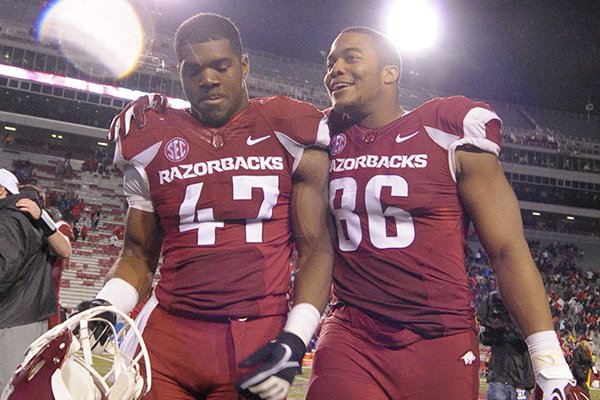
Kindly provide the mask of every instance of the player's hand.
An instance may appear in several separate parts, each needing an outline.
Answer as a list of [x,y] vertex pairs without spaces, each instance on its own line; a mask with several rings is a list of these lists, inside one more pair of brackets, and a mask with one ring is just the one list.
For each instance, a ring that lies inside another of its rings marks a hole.
[[[112,333],[109,323],[113,326],[116,325],[116,315],[112,312],[105,312],[100,314],[99,314],[95,320],[88,321],[88,329],[90,332],[90,340],[94,340],[91,344],[92,353],[101,352],[106,345]],[[75,307],[71,314],[71,316],[94,307],[101,306],[111,306],[110,302],[100,299],[95,299],[91,301],[82,301]],[[72,331],[78,338],[80,329],[77,327]]]
[[242,377],[236,384],[237,391],[248,399],[255,400],[280,400],[286,398],[295,375],[300,372],[301,363],[306,347],[301,338],[294,334],[284,331],[277,338],[258,350],[239,364],[241,368],[257,366],[252,372]]
[[559,366],[557,367],[548,367],[541,370],[536,374],[536,385],[534,395],[534,400],[590,400],[580,387],[577,386],[575,380],[569,377],[565,377],[565,368],[567,366]]
[[114,117],[111,123],[107,137],[111,141],[117,140],[119,136],[125,136],[129,132],[132,120],[136,123],[137,127],[141,129],[145,126],[146,122],[145,112],[149,109],[154,109],[157,113],[162,113],[168,108],[168,99],[163,93],[154,93],[142,96],[135,100],[128,103],[120,113]]
[[17,201],[15,205],[20,211],[26,214],[29,214],[34,221],[36,221],[40,219],[42,211],[36,202],[30,199],[26,198],[22,198]]

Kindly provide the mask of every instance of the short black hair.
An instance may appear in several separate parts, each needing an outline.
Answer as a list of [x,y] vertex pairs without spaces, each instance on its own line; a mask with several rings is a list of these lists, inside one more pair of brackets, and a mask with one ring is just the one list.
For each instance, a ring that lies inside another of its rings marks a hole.
[[398,49],[391,39],[386,35],[372,28],[361,26],[353,26],[344,29],[340,34],[347,33],[360,33],[368,35],[373,39],[373,43],[380,60],[380,65],[393,65],[398,67],[401,75],[402,69],[402,60]]
[[203,43],[216,40],[227,39],[230,43],[232,51],[241,59],[242,57],[242,45],[240,33],[235,24],[229,19],[220,15],[211,13],[200,13],[183,22],[175,32],[174,47],[178,61],[181,61],[181,51],[184,46],[195,43]]

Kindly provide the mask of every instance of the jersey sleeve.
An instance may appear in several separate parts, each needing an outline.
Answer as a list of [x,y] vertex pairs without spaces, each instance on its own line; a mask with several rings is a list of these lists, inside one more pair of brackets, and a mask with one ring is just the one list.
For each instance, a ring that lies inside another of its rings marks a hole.
[[60,231],[64,236],[68,238],[71,243],[74,239],[74,235],[73,230],[70,224],[64,221],[60,220],[56,224],[58,231]]
[[125,164],[132,163],[146,167],[158,152],[163,140],[162,133],[168,124],[165,120],[174,118],[178,110],[168,109],[165,113],[159,114],[153,110],[146,111],[147,123],[143,128],[139,128],[133,123],[128,134],[120,136],[116,144],[113,164],[123,171]]
[[130,208],[136,209],[148,212],[154,212],[154,207],[151,198],[148,179],[144,169],[140,166],[132,163],[125,165],[123,171],[123,191]]
[[147,111],[147,123],[143,128],[139,128],[133,123],[127,135],[120,136],[116,144],[113,164],[123,171],[123,191],[128,203],[131,208],[154,213],[154,207],[150,195],[149,183],[145,167],[157,156],[163,142],[164,127],[176,119],[179,110],[168,109],[165,113],[159,114],[152,110]]
[[439,145],[447,149],[451,172],[455,181],[455,153],[457,148],[465,146],[471,146],[498,156],[501,150],[501,132],[502,122],[500,118],[490,106],[482,102],[477,102],[462,96],[451,97],[434,99],[427,104],[433,112],[425,112],[424,124],[429,136]]
[[301,160],[305,149],[309,147],[317,147],[326,150],[328,149],[330,138],[329,128],[326,115],[311,104],[299,101],[283,96],[277,96],[265,99],[261,114],[286,150],[294,159],[292,170],[295,171]]
[[329,144],[329,128],[327,124],[327,118],[325,114],[319,110],[312,104],[295,100],[284,96],[277,96],[266,99],[262,114],[273,131],[286,136],[303,147],[309,147],[314,146],[326,149]]

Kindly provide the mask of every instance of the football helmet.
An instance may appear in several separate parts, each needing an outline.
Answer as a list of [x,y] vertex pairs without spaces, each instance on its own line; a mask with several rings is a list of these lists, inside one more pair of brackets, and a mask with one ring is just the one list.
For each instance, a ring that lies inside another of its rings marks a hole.
[[[138,400],[151,389],[151,376],[149,356],[141,335],[133,320],[124,313],[112,306],[98,306],[78,313],[56,326],[34,341],[25,352],[25,359],[17,368],[1,395],[0,400]],[[93,336],[88,329],[88,323],[101,319],[100,314],[108,312],[115,313],[124,326],[118,327],[109,322],[111,333],[110,338],[100,351],[91,352],[94,344]],[[137,355],[126,354],[123,348],[126,344],[130,348],[140,347]],[[72,332],[78,330],[77,336]]]

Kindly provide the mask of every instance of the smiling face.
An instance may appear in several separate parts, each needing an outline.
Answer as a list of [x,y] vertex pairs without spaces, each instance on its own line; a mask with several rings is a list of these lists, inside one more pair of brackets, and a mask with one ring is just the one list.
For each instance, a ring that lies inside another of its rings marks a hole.
[[248,96],[245,81],[249,68],[247,56],[240,57],[233,52],[229,40],[221,39],[198,43],[189,43],[181,48],[181,60],[178,67],[184,92],[191,104],[192,115],[204,124],[213,127],[218,127],[223,125],[248,105]]
[[346,113],[356,119],[361,119],[361,115],[367,113],[377,105],[377,101],[384,87],[382,74],[383,69],[373,43],[373,39],[367,34],[356,32],[346,32],[339,35],[332,44],[327,60],[327,71],[323,82],[328,90],[334,110]]

